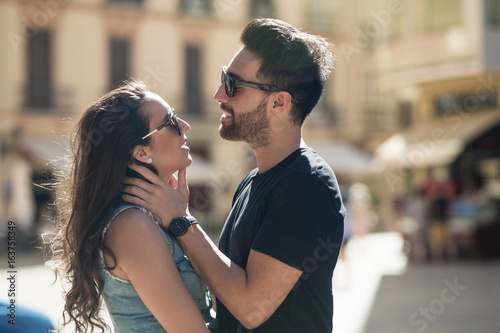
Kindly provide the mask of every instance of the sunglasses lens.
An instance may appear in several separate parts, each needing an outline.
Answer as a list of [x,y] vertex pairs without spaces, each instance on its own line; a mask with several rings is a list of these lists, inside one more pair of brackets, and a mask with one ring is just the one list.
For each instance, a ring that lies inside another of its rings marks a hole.
[[229,97],[233,97],[234,95],[234,89],[235,83],[233,79],[225,73],[225,71],[223,68],[222,74],[222,78],[221,80],[225,87],[225,91],[227,96]]
[[235,87],[234,80],[230,77],[226,76],[226,83],[225,88],[226,86],[226,92],[229,97],[233,97],[234,95],[234,85]]
[[171,122],[174,126],[176,130],[179,135],[183,135],[181,134],[181,130],[177,119],[175,113],[172,115]]

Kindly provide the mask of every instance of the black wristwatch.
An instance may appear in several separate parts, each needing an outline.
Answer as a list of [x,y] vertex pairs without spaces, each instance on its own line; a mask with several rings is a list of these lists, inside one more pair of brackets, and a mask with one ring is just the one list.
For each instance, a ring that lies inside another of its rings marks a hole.
[[171,221],[170,228],[170,232],[175,236],[181,236],[185,234],[190,226],[193,224],[199,223],[198,222],[194,217],[190,216],[185,216],[183,217],[175,218]]

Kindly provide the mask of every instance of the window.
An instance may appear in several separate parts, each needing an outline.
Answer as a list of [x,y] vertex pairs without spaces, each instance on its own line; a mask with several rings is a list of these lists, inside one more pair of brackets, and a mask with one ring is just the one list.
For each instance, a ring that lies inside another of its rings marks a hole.
[[46,31],[40,31],[33,37],[28,40],[27,51],[27,75],[26,98],[26,107],[33,108],[49,108],[53,106],[52,97],[51,57],[51,33]]
[[185,71],[186,75],[185,86],[185,97],[186,113],[194,115],[200,115],[202,112],[202,94],[201,59],[202,57],[201,50],[198,46],[188,45],[185,50]]
[[412,123],[412,104],[408,102],[400,102],[398,106],[398,114],[399,126],[403,129],[410,127]]
[[382,105],[376,105],[370,106],[364,109],[363,118],[364,116],[364,129],[368,131],[386,131],[390,128],[392,121],[390,115],[386,112],[386,108]]
[[39,227],[43,227],[45,223],[54,221],[56,213],[54,206],[54,198],[53,194],[45,185],[53,183],[54,175],[51,169],[39,169],[37,168],[32,171],[31,178],[32,189],[36,207],[36,211],[34,223]]
[[487,21],[488,23],[491,27],[500,28],[500,0],[487,0]]
[[364,119],[364,127],[368,130],[386,130],[389,124],[388,118],[387,97],[382,94],[379,90],[379,78],[376,72],[371,68],[364,71],[361,81],[360,81],[363,86],[360,97],[362,102],[363,115]]
[[122,82],[122,81],[128,79],[127,74],[129,74],[130,54],[130,44],[128,40],[123,38],[117,38],[113,37],[110,41],[110,57],[109,62],[110,66],[110,85],[111,89],[118,87]]
[[433,31],[459,25],[461,22],[461,1],[451,0],[420,0],[416,2],[416,31]]
[[211,15],[212,13],[212,1],[206,0],[181,0],[181,8],[184,13],[193,15],[204,16]]
[[274,13],[272,0],[252,0],[251,3],[251,7],[250,11],[252,17],[257,18],[268,17],[266,18],[273,17],[273,11]]

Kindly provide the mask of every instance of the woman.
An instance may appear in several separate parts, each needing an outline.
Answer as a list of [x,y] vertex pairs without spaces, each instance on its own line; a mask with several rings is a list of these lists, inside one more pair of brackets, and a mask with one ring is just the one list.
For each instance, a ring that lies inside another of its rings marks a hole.
[[59,212],[58,231],[51,244],[56,272],[66,275],[70,283],[70,288],[65,297],[64,324],[73,323],[77,333],[108,328],[100,313],[101,299],[105,300],[116,332],[210,332],[207,326],[212,327],[216,324],[209,315],[211,300],[206,286],[196,274],[173,236],[162,230],[151,214],[141,207],[128,204],[120,200],[122,181],[127,176],[132,176],[132,170],[127,167],[128,163],[137,163],[147,166],[165,180],[175,182],[174,173],[189,166],[192,162],[185,134],[190,128],[186,122],[176,117],[172,108],[159,96],[151,92],[140,82],[131,82],[103,96],[88,108],[77,125],[72,142],[72,164],[58,186],[56,204]]

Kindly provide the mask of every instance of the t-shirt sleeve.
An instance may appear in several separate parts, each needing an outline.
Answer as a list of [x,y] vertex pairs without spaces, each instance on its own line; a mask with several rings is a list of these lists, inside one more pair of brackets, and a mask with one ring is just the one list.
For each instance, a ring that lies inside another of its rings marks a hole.
[[302,270],[302,266],[309,258],[314,260],[317,255],[323,257],[334,254],[338,254],[343,234],[343,209],[338,188],[330,188],[316,177],[309,174],[292,174],[285,178],[273,188],[266,205],[267,209],[261,226],[252,245],[252,249],[271,256],[289,265]]

